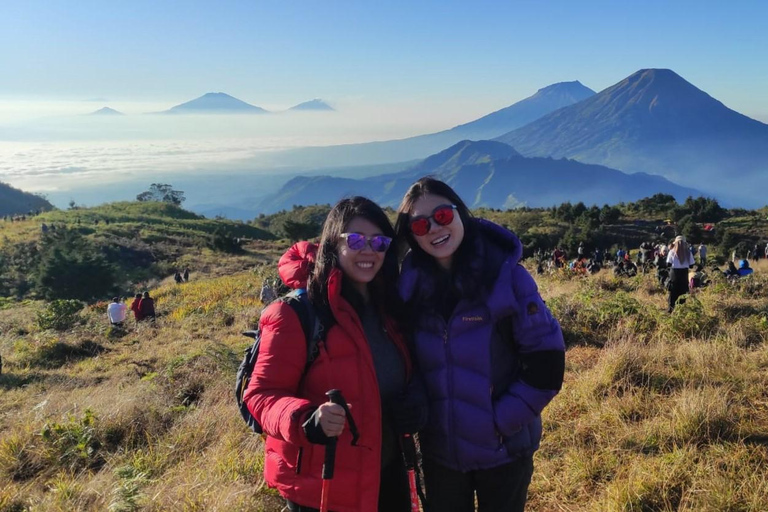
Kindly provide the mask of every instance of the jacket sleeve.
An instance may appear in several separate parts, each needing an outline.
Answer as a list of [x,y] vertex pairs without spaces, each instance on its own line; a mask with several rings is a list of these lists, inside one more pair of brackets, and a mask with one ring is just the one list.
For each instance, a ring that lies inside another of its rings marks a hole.
[[509,436],[515,433],[541,413],[544,408],[559,391],[562,385],[565,365],[565,347],[562,332],[558,323],[552,316],[540,295],[534,280],[524,267],[516,265],[512,272],[514,297],[516,302],[515,312],[513,316],[513,335],[521,365],[520,379],[515,381],[497,399],[494,405],[494,410],[496,425],[502,435]]
[[306,338],[298,317],[290,306],[282,302],[277,302],[266,309],[260,319],[261,342],[258,355],[244,399],[248,408],[262,427],[265,434],[283,441],[300,445],[307,445],[308,441],[301,426],[306,417],[314,408],[311,402],[298,396],[298,389],[305,369],[306,359]]

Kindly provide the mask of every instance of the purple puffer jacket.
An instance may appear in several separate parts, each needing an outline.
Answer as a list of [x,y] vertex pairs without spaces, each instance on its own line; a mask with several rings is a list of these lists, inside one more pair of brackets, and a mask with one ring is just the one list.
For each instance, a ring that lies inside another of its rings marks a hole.
[[534,452],[539,446],[542,430],[540,413],[560,389],[564,370],[564,341],[560,327],[540,297],[535,281],[525,268],[518,264],[522,253],[521,243],[513,233],[486,220],[474,220],[477,232],[471,266],[480,269],[498,269],[498,275],[491,289],[474,301],[459,300],[448,322],[433,308],[419,307],[420,299],[428,300],[437,285],[427,269],[415,268],[410,255],[404,261],[400,284],[401,296],[421,313],[414,336],[415,356],[430,399],[429,424],[419,435],[424,455],[451,469],[465,471],[493,468]]

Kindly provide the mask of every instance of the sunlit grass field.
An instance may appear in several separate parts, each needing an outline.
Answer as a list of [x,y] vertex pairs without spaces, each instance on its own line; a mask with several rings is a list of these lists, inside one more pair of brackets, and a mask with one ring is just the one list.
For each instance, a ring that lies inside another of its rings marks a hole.
[[[167,278],[151,290],[159,315],[156,323],[128,323],[124,332],[109,328],[103,302],[82,309],[74,326],[62,332],[41,329],[36,314],[47,306],[37,301],[0,304],[0,350],[4,368],[0,381],[0,511],[164,511],[280,511],[281,499],[262,484],[262,440],[247,429],[232,399],[235,371],[249,340],[239,333],[254,326],[263,307],[258,298],[263,272],[242,269],[245,259],[224,272],[211,269],[178,286]],[[565,387],[544,412],[545,432],[541,450],[537,453],[528,511],[768,511],[768,264],[760,261],[753,276],[732,285],[714,276],[712,285],[698,292],[671,315],[666,314],[666,297],[650,275],[618,280],[605,271],[589,278],[563,274],[536,276],[543,295],[562,325],[569,345]],[[239,257],[275,261],[273,253]]]

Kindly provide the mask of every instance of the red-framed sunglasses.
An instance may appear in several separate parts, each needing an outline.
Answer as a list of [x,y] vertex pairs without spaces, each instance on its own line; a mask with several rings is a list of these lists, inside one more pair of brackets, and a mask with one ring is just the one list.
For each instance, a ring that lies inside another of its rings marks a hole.
[[455,205],[440,205],[435,208],[429,216],[418,216],[410,218],[409,226],[412,233],[416,236],[424,236],[430,231],[430,221],[433,220],[438,226],[445,226],[451,224],[453,221],[455,216],[454,211],[458,207]]
[[341,233],[339,237],[346,239],[347,246],[350,250],[357,251],[364,249],[367,243],[374,252],[386,252],[392,242],[392,238],[382,235],[367,237],[359,233]]

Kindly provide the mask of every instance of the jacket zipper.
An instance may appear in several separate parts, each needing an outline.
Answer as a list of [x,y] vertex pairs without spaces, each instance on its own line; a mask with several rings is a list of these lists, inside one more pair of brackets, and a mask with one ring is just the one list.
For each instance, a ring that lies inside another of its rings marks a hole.
[[303,454],[303,447],[299,447],[298,453],[297,456],[295,474],[300,474],[302,462]]
[[448,372],[449,407],[450,421],[448,422],[449,428],[449,439],[453,440],[451,443],[451,449],[456,466],[459,467],[458,451],[456,445],[456,438],[454,434],[455,430],[454,402],[453,369],[453,364],[450,346],[448,342],[449,335],[448,330],[451,323],[452,315],[445,326],[443,334],[444,350],[445,350]]

